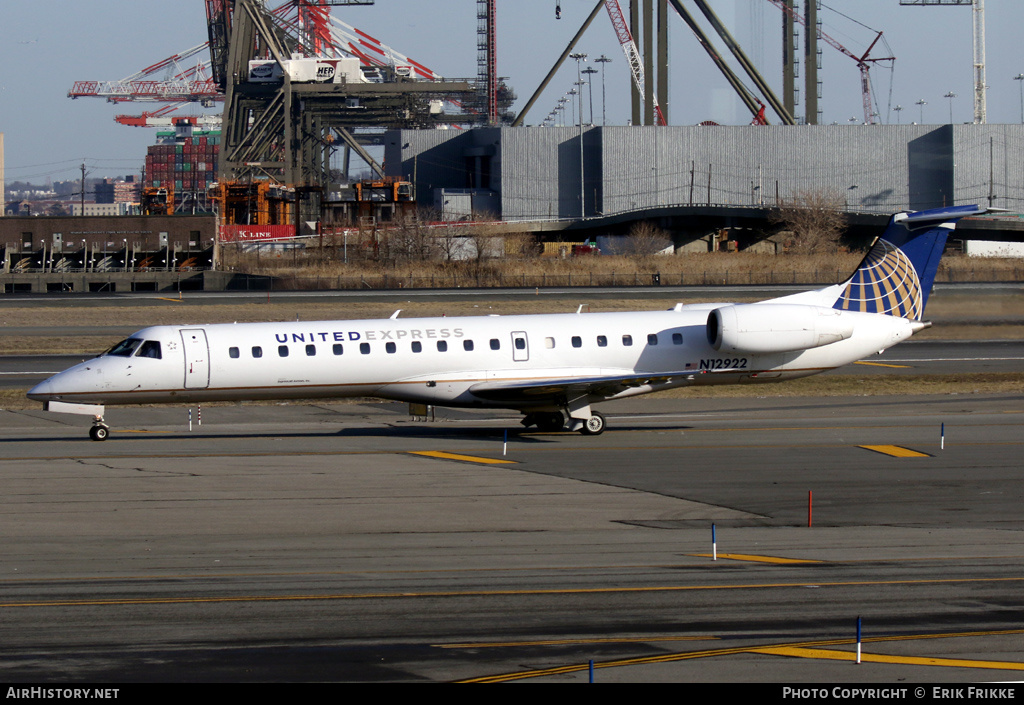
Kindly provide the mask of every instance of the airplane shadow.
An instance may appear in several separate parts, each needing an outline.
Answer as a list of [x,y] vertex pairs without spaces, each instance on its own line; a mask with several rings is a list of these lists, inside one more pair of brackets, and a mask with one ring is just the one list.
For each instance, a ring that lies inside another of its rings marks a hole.
[[[97,444],[97,449],[122,441],[174,441],[183,442],[200,440],[281,439],[348,438],[414,439],[427,441],[504,440],[506,431],[508,440],[520,443],[540,444],[557,442],[561,438],[574,438],[581,434],[569,431],[546,432],[518,427],[481,427],[464,429],[409,425],[401,427],[393,426],[374,428],[347,428],[334,431],[284,432],[212,432],[198,431],[189,433],[179,432],[129,432],[112,429],[109,440]],[[39,438],[0,438],[0,445],[38,444],[48,442],[92,442],[84,430],[81,434]],[[613,427],[609,432],[678,432],[692,429],[694,426],[655,426],[634,424]]]

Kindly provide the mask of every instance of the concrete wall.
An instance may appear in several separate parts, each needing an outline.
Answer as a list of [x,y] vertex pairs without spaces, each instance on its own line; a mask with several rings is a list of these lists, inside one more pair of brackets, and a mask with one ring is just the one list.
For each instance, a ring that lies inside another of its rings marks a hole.
[[804,191],[828,191],[837,195],[850,211],[879,213],[973,203],[990,204],[1013,210],[1024,210],[1024,125],[827,125],[813,126],[686,126],[665,128],[616,126],[584,129],[581,186],[580,128],[487,128],[465,131],[389,131],[386,163],[389,174],[416,179],[421,202],[434,202],[430,192],[433,188],[467,188],[482,149],[490,159],[490,188],[499,193],[503,220],[556,218],[569,219],[612,214],[665,205],[715,204],[735,206],[770,205]]

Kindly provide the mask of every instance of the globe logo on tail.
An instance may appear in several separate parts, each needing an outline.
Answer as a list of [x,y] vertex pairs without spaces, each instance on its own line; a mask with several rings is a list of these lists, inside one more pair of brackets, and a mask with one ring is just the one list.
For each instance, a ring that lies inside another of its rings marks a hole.
[[899,248],[884,240],[879,239],[861,265],[848,282],[844,291],[833,307],[837,309],[890,315],[919,321],[923,313],[922,285],[912,262]]

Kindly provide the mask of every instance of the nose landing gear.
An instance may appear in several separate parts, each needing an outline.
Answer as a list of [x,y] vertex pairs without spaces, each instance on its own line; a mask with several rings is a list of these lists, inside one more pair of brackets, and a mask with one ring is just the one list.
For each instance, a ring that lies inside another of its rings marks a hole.
[[110,430],[109,426],[105,424],[102,415],[95,415],[93,419],[93,425],[88,434],[93,441],[105,441],[109,436]]

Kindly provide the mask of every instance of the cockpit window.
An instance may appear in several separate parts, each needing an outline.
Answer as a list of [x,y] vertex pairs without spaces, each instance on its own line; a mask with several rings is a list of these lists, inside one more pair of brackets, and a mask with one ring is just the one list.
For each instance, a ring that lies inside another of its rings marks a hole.
[[143,341],[135,357],[144,357],[156,359],[162,359],[161,348],[160,341]]
[[117,344],[105,354],[113,356],[130,357],[143,341],[141,339],[129,338]]

